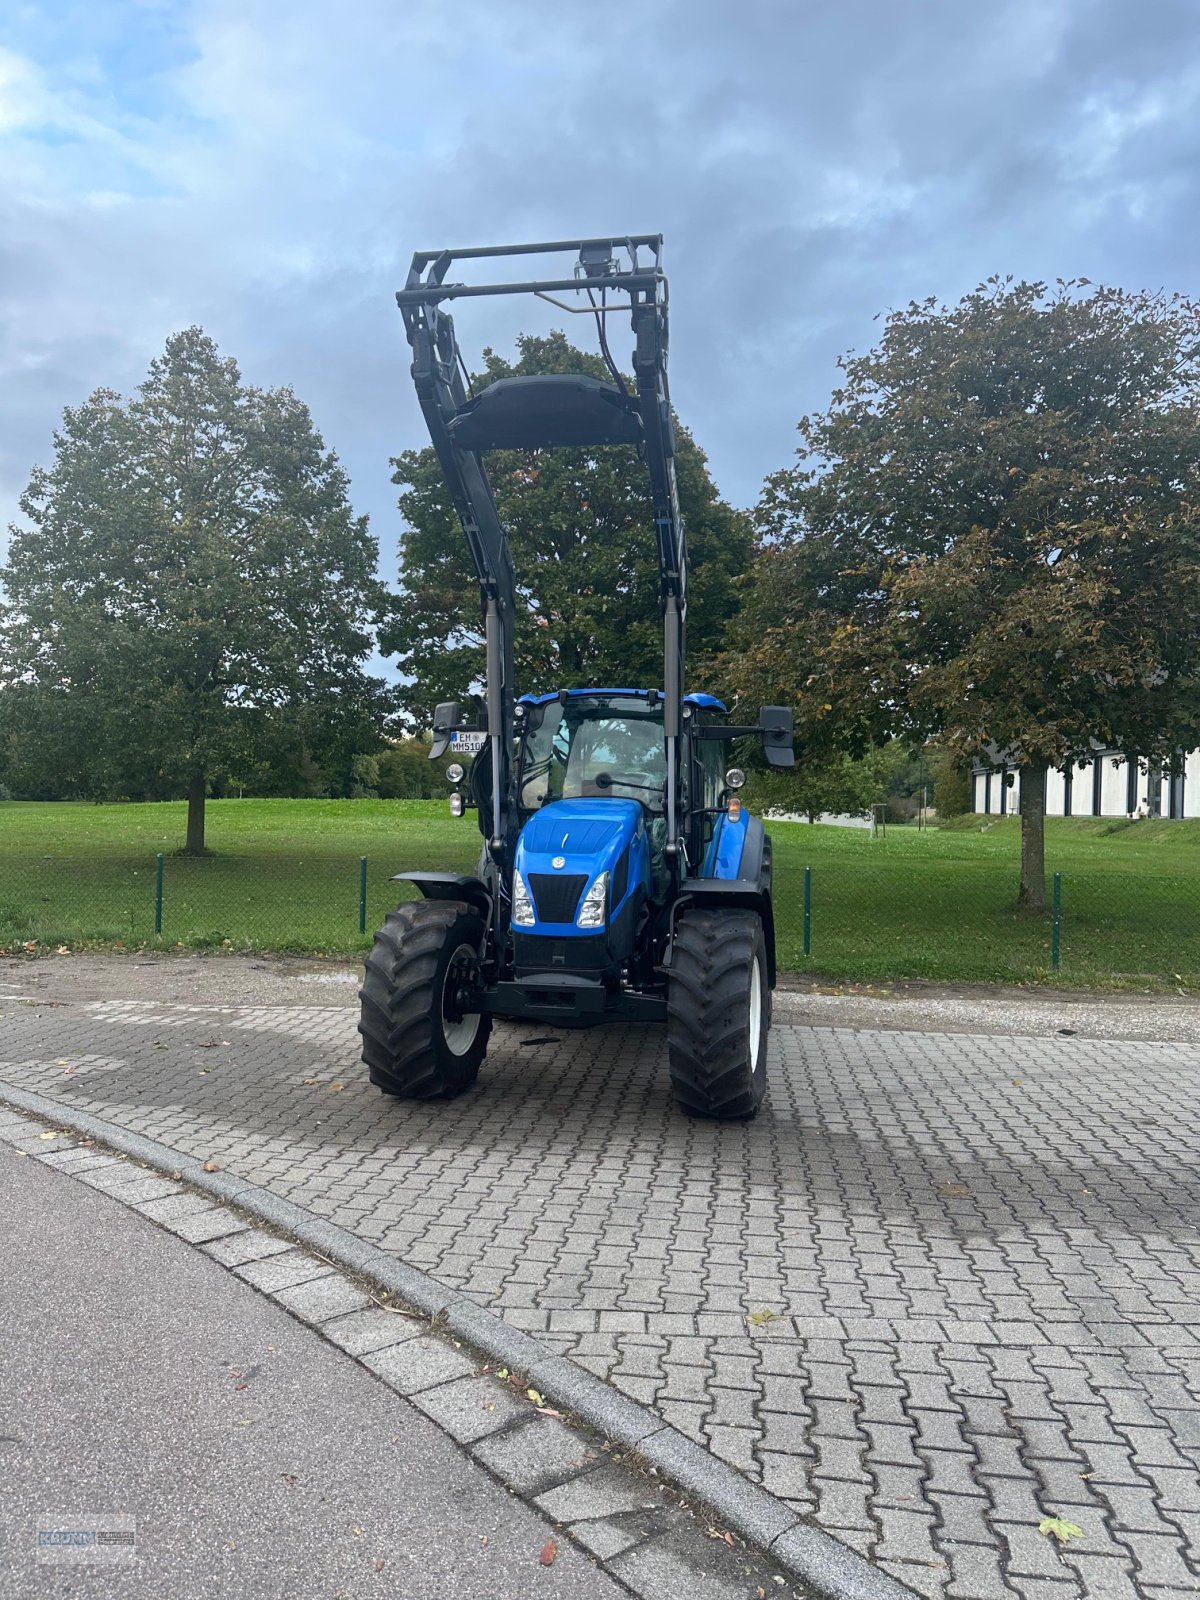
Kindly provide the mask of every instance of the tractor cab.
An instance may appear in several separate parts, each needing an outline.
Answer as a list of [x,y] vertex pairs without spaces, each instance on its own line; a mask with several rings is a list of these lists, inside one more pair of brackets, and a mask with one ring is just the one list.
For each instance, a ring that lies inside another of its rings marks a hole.
[[616,980],[629,965],[639,931],[666,902],[671,882],[664,856],[667,772],[663,699],[659,691],[598,688],[522,697],[517,707],[518,746],[515,777],[520,828],[513,865],[512,912],[516,974],[548,969]]

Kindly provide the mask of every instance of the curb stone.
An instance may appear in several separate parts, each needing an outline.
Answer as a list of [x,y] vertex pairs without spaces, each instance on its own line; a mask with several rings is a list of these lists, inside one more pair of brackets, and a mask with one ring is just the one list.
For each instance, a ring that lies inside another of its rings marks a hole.
[[[434,1324],[433,1334],[459,1338],[490,1361],[526,1375],[532,1389],[632,1455],[632,1462],[710,1513],[720,1526],[746,1543],[787,1576],[764,1573],[774,1592],[790,1578],[815,1600],[913,1600],[915,1591],[817,1527],[639,1404],[460,1293],[337,1226],[245,1179],[206,1170],[203,1161],[100,1118],[0,1080],[0,1139],[53,1167],[78,1146],[58,1140],[41,1142],[41,1133],[79,1134],[150,1168],[215,1199],[284,1234],[323,1260],[312,1263],[305,1281],[328,1272],[330,1263],[377,1285]],[[659,1526],[665,1507],[608,1516],[593,1511],[577,1538],[620,1581],[640,1595],[670,1594],[672,1582],[693,1590],[697,1574],[678,1547],[683,1528]],[[213,1206],[212,1235],[201,1224],[202,1211],[163,1217],[164,1195],[143,1201],[136,1192],[144,1174],[116,1182],[117,1158],[82,1167],[77,1160],[62,1162],[61,1171],[126,1204],[175,1234],[204,1233],[198,1247],[225,1266],[220,1248],[252,1227]],[[393,1345],[356,1357],[406,1396],[464,1380],[457,1364],[448,1377],[438,1361],[430,1364],[432,1379],[413,1371],[399,1377],[401,1345],[411,1338],[427,1354],[434,1340],[400,1326]],[[253,1285],[257,1261],[268,1256],[281,1269],[290,1258],[273,1237],[260,1256],[229,1269]],[[335,1329],[322,1325],[373,1314],[359,1309],[312,1321],[301,1312],[292,1313],[340,1346]],[[264,1291],[288,1310],[282,1295],[301,1282],[283,1270],[288,1284]],[[644,1536],[653,1532],[668,1536],[657,1560]],[[614,1470],[593,1453],[581,1474]],[[621,1562],[638,1544],[649,1560]],[[488,1467],[485,1451],[469,1444],[468,1453]],[[507,1420],[478,1442],[482,1445],[510,1426]],[[45,1129],[30,1128],[26,1115],[43,1120]],[[511,1425],[526,1431],[536,1425],[533,1418]],[[692,1521],[684,1508],[675,1508],[675,1520]],[[306,1259],[298,1248],[291,1253],[298,1267]],[[615,1566],[598,1553],[611,1547]],[[131,1183],[136,1191],[126,1200],[122,1192]]]

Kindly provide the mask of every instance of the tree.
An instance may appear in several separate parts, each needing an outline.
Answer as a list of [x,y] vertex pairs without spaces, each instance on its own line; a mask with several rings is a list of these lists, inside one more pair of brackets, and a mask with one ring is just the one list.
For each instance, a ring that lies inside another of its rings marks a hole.
[[813,824],[823,815],[859,815],[885,799],[897,755],[890,746],[855,758],[842,751],[820,759],[800,762],[793,770],[781,771],[770,768],[751,757],[754,762],[748,773],[746,800],[756,808],[803,815]]
[[378,791],[381,799],[431,798],[445,795],[448,791],[441,767],[429,763],[429,741],[418,739],[402,739],[388,746],[379,757],[379,778]]
[[1045,905],[1044,820],[1047,767],[1090,756],[1093,739],[1163,760],[1200,739],[1200,306],[1182,298],[1094,288],[1084,279],[1047,286],[993,278],[952,308],[926,300],[889,315],[878,347],[843,361],[844,380],[826,413],[802,420],[798,464],[769,478],[757,514],[764,551],[734,637],[730,666],[744,687],[790,682],[806,742],[814,748],[857,748],[888,733],[939,737],[959,757],[996,747],[1021,768],[1022,857],[1018,904],[1036,911]]
[[932,766],[933,786],[933,805],[939,819],[967,814],[972,810],[972,784],[970,767],[964,759],[945,749],[937,748],[933,754]]
[[[662,640],[658,606],[659,582],[648,475],[632,447],[491,452],[486,463],[512,549],[519,594],[516,648],[518,684],[522,690],[613,684],[657,685],[662,679]],[[406,452],[393,462],[406,527],[400,543],[400,594],[380,638],[381,649],[394,653],[403,680],[398,694],[411,719],[427,727],[436,702],[461,696],[484,670],[477,580],[432,447]],[[736,606],[732,584],[751,559],[749,522],[719,498],[701,451],[677,422],[676,470],[692,565],[688,613],[688,636],[698,642],[715,643]],[[476,390],[505,376],[575,372],[611,379],[605,364],[555,333],[547,337],[521,336],[515,364],[486,350],[484,371],[471,379]]]
[[25,705],[46,738],[69,727],[76,744],[65,753],[85,788],[135,790],[151,783],[189,798],[186,852],[204,852],[204,808],[209,782],[227,768],[240,769],[280,743],[302,744],[304,728],[319,720],[325,735],[378,703],[382,685],[361,672],[380,598],[374,571],[378,551],[365,522],[350,511],[345,475],[292,390],[245,387],[235,364],[197,327],[172,336],[132,401],[104,389],[65,412],[50,470],[36,469],[20,504],[28,525],[14,528],[4,580],[9,597],[0,676],[26,689]]

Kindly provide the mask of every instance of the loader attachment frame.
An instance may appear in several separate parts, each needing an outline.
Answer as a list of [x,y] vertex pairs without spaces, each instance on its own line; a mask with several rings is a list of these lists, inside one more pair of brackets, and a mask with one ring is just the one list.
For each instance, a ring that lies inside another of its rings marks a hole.
[[[478,576],[486,653],[486,726],[491,774],[490,816],[484,844],[490,876],[506,887],[495,901],[504,907],[519,823],[513,771],[515,719],[514,650],[516,587],[511,553],[483,460],[487,448],[635,442],[648,468],[660,575],[659,595],[663,629],[664,728],[667,766],[665,858],[677,888],[681,878],[681,759],[688,558],[675,474],[675,443],[667,373],[669,296],[659,234],[416,252],[404,287],[395,294],[412,351],[412,374],[418,399]],[[614,384],[589,379],[512,378],[473,395],[446,301],[509,294],[536,294],[569,311],[594,312]],[[547,255],[574,256],[572,275],[471,284],[446,280],[452,265]],[[605,321],[616,311],[628,311],[633,334],[633,390],[628,389],[608,351]],[[586,297],[579,306],[563,305],[564,292]],[[495,929],[500,944],[507,944],[508,928]]]

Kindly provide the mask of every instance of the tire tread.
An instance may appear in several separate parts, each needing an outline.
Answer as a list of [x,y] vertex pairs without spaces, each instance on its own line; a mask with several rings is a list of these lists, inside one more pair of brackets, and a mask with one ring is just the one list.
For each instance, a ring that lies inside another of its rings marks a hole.
[[[414,1099],[428,1099],[458,1094],[475,1080],[483,1048],[448,1063],[439,1058],[434,1018],[442,1003],[436,983],[443,950],[457,923],[473,914],[466,905],[455,901],[410,901],[387,915],[367,957],[360,995],[359,1032],[363,1039],[362,1056],[372,1083],[389,1095]],[[485,1016],[478,1041],[485,1048],[491,1020]]]
[[746,1119],[755,1116],[764,1094],[764,1074],[755,1074],[747,1058],[748,999],[754,960],[763,960],[763,1031],[769,1024],[769,1008],[761,921],[753,911],[722,912],[696,907],[679,915],[672,949],[668,993],[668,1064],[673,1093],[680,1107],[695,1116],[723,1119]]

